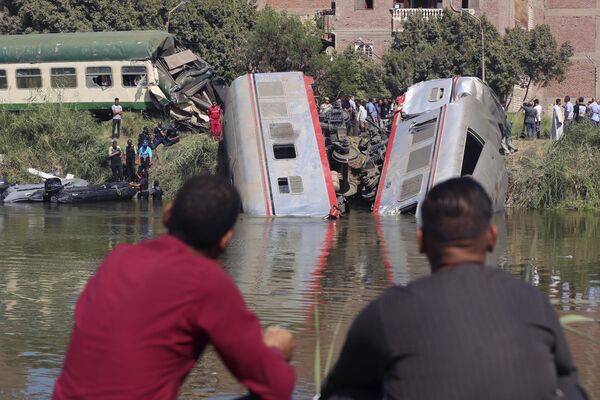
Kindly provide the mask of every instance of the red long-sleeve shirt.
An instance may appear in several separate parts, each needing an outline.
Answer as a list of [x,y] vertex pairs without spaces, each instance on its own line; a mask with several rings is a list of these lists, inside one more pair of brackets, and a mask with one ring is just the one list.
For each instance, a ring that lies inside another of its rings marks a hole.
[[209,342],[213,345],[226,365],[236,378],[253,393],[264,399],[289,400],[295,381],[293,368],[285,361],[278,350],[263,345],[261,327],[256,316],[247,309],[236,285],[218,263],[198,255],[182,242],[172,236],[165,235],[136,245],[121,245],[109,254],[85,288],[76,305],[74,326],[63,369],[55,385],[53,400],[74,399],[176,399],[180,386]]

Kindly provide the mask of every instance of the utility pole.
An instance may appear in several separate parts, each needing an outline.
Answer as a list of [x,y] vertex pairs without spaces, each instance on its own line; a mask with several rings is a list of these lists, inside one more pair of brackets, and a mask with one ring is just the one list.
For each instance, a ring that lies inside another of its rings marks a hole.
[[189,2],[189,0],[181,0],[180,3],[168,12],[167,17],[166,25],[165,27],[167,32],[169,32],[169,28],[170,18],[171,14],[175,11],[180,7],[185,4]]
[[[485,39],[483,23],[481,18],[469,13],[466,13],[471,17],[478,21],[480,29],[481,35],[481,78],[484,83],[486,81],[485,64]],[[463,9],[458,9],[454,7],[452,0],[450,0],[449,4],[453,12],[463,14]]]

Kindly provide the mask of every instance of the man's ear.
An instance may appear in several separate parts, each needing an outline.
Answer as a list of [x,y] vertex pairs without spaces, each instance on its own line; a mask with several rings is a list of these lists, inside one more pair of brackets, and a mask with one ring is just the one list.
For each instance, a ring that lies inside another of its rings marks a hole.
[[419,249],[420,254],[426,253],[426,244],[425,244],[423,228],[421,227],[420,226],[417,230],[416,234],[416,238]]
[[168,229],[171,218],[173,204],[174,203],[170,202],[163,207],[162,221],[164,226]]
[[225,252],[233,236],[233,229],[230,229],[230,230],[226,232],[220,240],[218,246],[219,244],[219,249],[221,253]]
[[498,234],[498,230],[497,225],[492,223],[489,227],[487,231],[486,244],[486,249],[488,252],[492,252],[496,246]]

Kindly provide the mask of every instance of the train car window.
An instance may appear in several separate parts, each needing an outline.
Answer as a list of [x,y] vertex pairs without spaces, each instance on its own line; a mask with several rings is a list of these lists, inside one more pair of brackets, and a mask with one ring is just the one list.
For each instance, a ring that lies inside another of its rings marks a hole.
[[122,69],[122,78],[123,86],[128,87],[135,87],[144,82],[146,77],[147,71],[145,66],[123,66]]
[[292,159],[296,158],[296,150],[294,144],[274,144],[273,147],[274,158],[277,159]]
[[69,67],[62,68],[51,68],[51,88],[73,88],[77,87],[77,82],[76,69]]
[[278,182],[279,192],[282,194],[289,194],[290,192],[290,187],[289,183],[288,178],[284,177],[282,178],[278,178]]
[[41,70],[38,68],[32,68],[28,69],[16,69],[17,88],[22,89],[33,89],[42,87],[42,83]]
[[3,89],[7,89],[8,85],[7,78],[6,70],[0,70],[0,90]]
[[470,175],[474,173],[485,143],[481,137],[476,133],[470,129],[469,129],[467,133],[463,161],[461,169],[461,176]]
[[109,67],[86,67],[86,86],[89,88],[96,88],[111,87],[113,83],[112,74],[112,69]]

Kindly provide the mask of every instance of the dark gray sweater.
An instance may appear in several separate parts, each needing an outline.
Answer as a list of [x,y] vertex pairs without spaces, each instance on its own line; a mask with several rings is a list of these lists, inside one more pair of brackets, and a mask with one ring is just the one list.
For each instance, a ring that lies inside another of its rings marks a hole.
[[527,400],[560,398],[560,390],[567,399],[582,399],[586,396],[578,387],[576,373],[567,344],[555,312],[544,294],[532,286],[496,268],[473,265],[462,265],[416,281],[405,287],[393,287],[388,289],[358,315],[349,332],[338,362],[327,379],[322,391],[321,399],[471,399],[493,399]]

